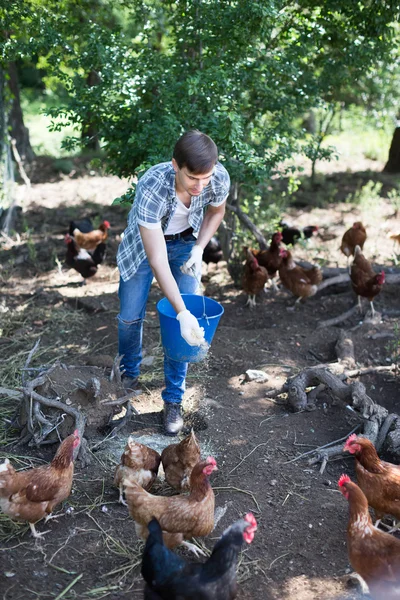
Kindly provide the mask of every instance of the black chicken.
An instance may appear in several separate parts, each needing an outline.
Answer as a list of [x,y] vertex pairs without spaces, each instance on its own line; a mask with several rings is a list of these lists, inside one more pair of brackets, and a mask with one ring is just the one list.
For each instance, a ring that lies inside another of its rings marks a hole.
[[203,253],[203,260],[206,264],[213,263],[218,264],[219,261],[223,260],[223,254],[220,242],[216,236],[213,236],[209,242],[206,246]]
[[236,570],[238,555],[244,541],[250,544],[253,540],[257,525],[256,521],[252,513],[248,513],[244,518],[237,521],[226,530],[214,547],[212,554],[205,563],[189,563],[164,546],[161,527],[156,519],[152,519],[148,525],[149,533],[143,555],[141,573],[146,582],[144,600],[233,600],[237,594]]
[[285,221],[281,220],[279,224],[282,230],[282,242],[286,245],[294,245],[303,237],[307,239],[311,238],[314,233],[318,230],[318,226],[309,225],[305,227],[301,230],[295,227],[291,226]]
[[98,265],[102,263],[105,257],[106,251],[106,244],[102,243],[97,246],[95,250],[91,253],[79,247],[74,239],[70,234],[66,234],[65,238],[65,242],[67,246],[65,261],[68,266],[73,268],[82,275],[83,279],[82,285],[84,284],[86,279],[95,275],[97,271]]

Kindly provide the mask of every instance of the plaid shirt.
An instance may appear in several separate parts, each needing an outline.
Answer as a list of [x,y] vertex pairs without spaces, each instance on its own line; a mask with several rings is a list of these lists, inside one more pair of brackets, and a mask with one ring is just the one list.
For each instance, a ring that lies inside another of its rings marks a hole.
[[[128,217],[128,225],[125,231],[117,253],[117,262],[122,279],[126,282],[133,276],[146,256],[139,229],[139,224],[150,229],[161,228],[165,231],[176,209],[177,203],[175,184],[175,173],[171,161],[152,166],[140,179],[136,188],[135,199]],[[192,197],[188,218],[189,225],[193,228],[193,234],[197,237],[203,218],[203,210],[207,205],[218,206],[224,203],[229,192],[230,182],[229,174],[221,164],[217,163],[209,183],[200,195]]]

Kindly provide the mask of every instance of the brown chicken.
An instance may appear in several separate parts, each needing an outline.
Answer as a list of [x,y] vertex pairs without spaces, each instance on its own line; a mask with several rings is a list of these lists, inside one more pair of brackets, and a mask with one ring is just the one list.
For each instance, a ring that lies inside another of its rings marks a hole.
[[389,239],[392,239],[394,243],[393,247],[395,247],[397,243],[398,244],[400,245],[400,233],[396,233],[390,232],[388,234]]
[[351,255],[354,255],[356,246],[360,246],[362,250],[367,237],[366,230],[361,222],[355,222],[351,228],[346,231],[343,235],[340,249],[347,258],[347,263],[349,266],[349,260]]
[[242,279],[242,284],[243,290],[249,295],[245,306],[249,305],[251,309],[256,306],[256,295],[263,291],[268,278],[268,273],[265,267],[260,266],[257,259],[247,247],[244,248],[246,256],[246,262],[244,267],[244,271]]
[[73,236],[75,240],[79,247],[86,250],[91,251],[95,250],[98,245],[105,242],[108,236],[108,230],[110,227],[110,223],[105,220],[99,227],[98,229],[84,233],[77,228],[73,229]]
[[198,547],[185,541],[195,536],[207,536],[214,528],[214,494],[208,479],[212,472],[217,469],[216,461],[213,457],[209,457],[205,460],[200,462],[193,468],[190,479],[190,494],[167,497],[155,496],[147,492],[128,475],[124,480],[125,494],[130,514],[134,520],[138,536],[145,540],[148,535],[148,524],[154,517],[158,520],[163,531],[164,544],[170,549],[182,543],[195,553],[199,552]]
[[375,312],[373,304],[373,300],[380,292],[382,287],[385,282],[385,275],[384,270],[377,274],[373,269],[370,263],[363,255],[359,246],[356,246],[355,250],[354,259],[351,269],[350,277],[353,289],[358,297],[358,305],[361,311],[361,297],[366,297],[369,301],[371,306],[372,316],[374,316]]
[[362,490],[346,475],[342,475],[338,483],[340,491],[349,503],[349,519],[347,529],[347,541],[349,560],[355,571],[367,582],[373,600],[394,600],[400,598],[400,540],[385,532],[380,531],[373,525],[368,508],[368,501]]
[[128,476],[146,490],[150,490],[157,476],[161,458],[160,454],[156,451],[136,441],[131,436],[129,438],[119,464],[116,469],[114,479],[114,485],[119,488],[119,502],[126,505],[123,495],[123,479]]
[[266,268],[269,276],[271,278],[273,286],[276,289],[275,277],[277,276],[277,272],[280,266],[282,259],[280,255],[280,246],[282,239],[282,232],[277,232],[273,234],[269,248],[266,250],[256,250],[252,249],[251,251],[258,261],[259,265]]
[[190,487],[190,476],[194,466],[200,461],[200,447],[192,428],[191,433],[179,443],[171,444],[162,451],[161,458],[162,463],[165,473],[165,478],[169,485],[179,491],[187,491]]
[[60,445],[51,463],[47,465],[23,471],[16,472],[7,458],[0,466],[0,506],[3,512],[13,519],[22,520],[29,522],[33,537],[40,537],[48,532],[37,533],[35,526],[36,522],[46,517],[46,522],[57,504],[69,497],[71,490],[74,470],[73,455],[80,442],[77,429],[73,434],[67,437]]
[[302,299],[315,295],[318,289],[318,285],[322,280],[322,270],[317,266],[311,267],[310,269],[306,269],[296,264],[289,250],[280,249],[280,254],[282,261],[279,269],[279,273],[282,284],[288,289],[297,297],[296,303]]
[[385,514],[390,514],[400,521],[400,466],[395,465],[381,460],[380,459],[372,442],[366,438],[358,437],[355,433],[347,439],[344,449],[355,456],[355,468],[358,484],[367,498],[369,504],[375,511],[377,519],[381,519]]

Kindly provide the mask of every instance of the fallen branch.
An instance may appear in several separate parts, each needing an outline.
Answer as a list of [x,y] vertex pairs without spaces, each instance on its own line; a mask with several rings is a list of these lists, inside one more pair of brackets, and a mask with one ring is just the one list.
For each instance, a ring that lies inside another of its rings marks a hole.
[[350,282],[350,277],[348,273],[346,274],[341,274],[331,278],[325,279],[319,284],[318,288],[318,292],[322,291],[324,289],[329,286],[344,283]]
[[304,453],[288,461],[286,461],[282,464],[289,464],[297,461],[304,457],[332,446],[332,445],[345,440],[352,434],[356,432],[360,427],[360,425],[357,425],[354,429],[345,436],[343,437],[328,443],[322,446],[320,446]]
[[[373,372],[392,372],[397,369],[396,365],[370,367],[348,370],[346,366],[354,363],[354,349],[352,339],[348,333],[341,330],[335,348],[339,362],[319,365],[307,368],[293,377],[288,378],[281,390],[286,389],[288,397],[288,403],[295,412],[307,410],[311,401],[317,400],[318,394],[322,391],[328,390],[334,398],[344,403],[347,409],[356,417],[362,420],[362,436],[369,438],[380,450],[387,437],[388,443],[396,451],[400,444],[400,428],[397,426],[395,431],[391,431],[394,422],[399,423],[400,419],[396,414],[389,415],[387,409],[376,403],[368,396],[365,386],[359,381],[345,382],[351,377]],[[307,452],[287,462],[293,462],[309,455],[314,455],[308,463],[312,465],[321,462],[320,474],[324,472],[328,460],[337,456],[342,456],[343,444],[337,445],[345,437]],[[313,388],[307,395],[306,389]],[[355,428],[361,428],[361,424]]]
[[110,381],[111,383],[115,377],[115,381],[117,384],[121,384],[121,375],[120,364],[123,357],[123,355],[117,355],[114,360],[110,375]]
[[348,319],[358,312],[358,305],[356,305],[344,313],[336,317],[322,321],[318,321],[317,328],[328,327],[336,325]]

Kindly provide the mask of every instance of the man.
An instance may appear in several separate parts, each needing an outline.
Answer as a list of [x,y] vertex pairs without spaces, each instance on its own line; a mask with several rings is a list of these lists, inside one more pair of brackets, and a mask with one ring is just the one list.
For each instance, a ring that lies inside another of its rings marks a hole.
[[[176,311],[182,337],[191,345],[200,345],[204,340],[204,333],[197,320],[186,308],[180,293],[196,293],[200,281],[203,250],[218,228],[223,218],[230,182],[228,172],[218,161],[218,149],[211,138],[197,130],[185,132],[175,145],[172,161],[158,164],[149,169],[140,179],[136,188],[135,199],[128,218],[128,225],[117,253],[117,261],[121,275],[119,291],[120,311],[118,318],[119,354],[123,355],[121,365],[125,370],[124,385],[128,390],[137,387],[142,357],[142,332],[147,300],[154,275],[162,291]],[[183,427],[181,407],[188,364],[171,360],[164,356],[165,388],[162,393],[164,404],[164,426],[166,435],[176,435]]]

